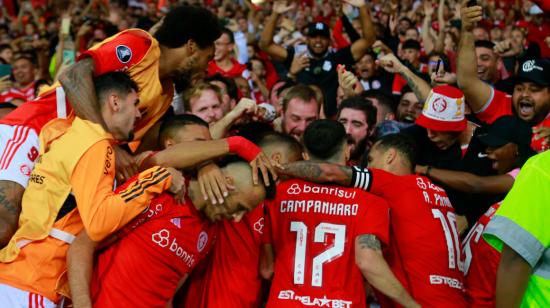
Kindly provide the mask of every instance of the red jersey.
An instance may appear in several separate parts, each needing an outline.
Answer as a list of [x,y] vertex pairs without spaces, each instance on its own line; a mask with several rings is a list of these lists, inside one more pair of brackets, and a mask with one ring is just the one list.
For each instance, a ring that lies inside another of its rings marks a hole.
[[[377,169],[361,169],[354,167],[357,172],[354,185],[383,198],[388,201],[391,212],[390,234],[391,238],[388,249],[384,251],[384,255],[392,271],[413,298],[423,307],[465,307],[466,302],[463,294],[463,279],[460,244],[454,210],[444,190],[431,182],[428,178],[414,175],[399,176]],[[392,307],[397,305],[380,294],[379,298],[382,307]]]
[[239,223],[231,220],[224,220],[219,223],[219,240],[215,241],[212,253],[204,260],[200,271],[196,270],[189,279],[189,285],[182,307],[224,308],[226,307],[255,308],[260,306],[262,281],[259,272],[259,254],[261,246],[261,237],[264,226],[264,208],[262,204],[245,215]]
[[467,302],[469,307],[495,307],[496,281],[496,275],[501,254],[484,240],[482,235],[487,225],[492,218],[499,207],[501,203],[497,203],[488,209],[488,210],[471,229],[463,242],[463,248],[465,281],[464,282]]
[[23,88],[17,89],[19,88],[12,88],[0,93],[0,102],[10,102],[16,99],[27,101],[33,100],[35,97],[35,92],[34,90],[35,82],[31,82],[30,84]]
[[175,204],[173,196],[169,194],[164,193],[151,201],[148,211],[139,216],[125,227],[122,238],[117,242],[110,246],[99,255],[92,279],[91,293],[94,307],[165,307],[167,302],[172,298],[181,279],[191,272],[197,263],[207,254],[216,235],[216,225],[210,223],[194,206],[188,198],[184,205]]
[[272,202],[266,203],[267,211],[266,228],[264,233],[263,242],[272,244],[275,255],[274,274],[267,307],[366,307],[365,290],[363,286],[363,276],[355,262],[355,240],[357,236],[368,234],[374,235],[384,244],[388,243],[389,213],[387,202],[359,189],[317,184],[298,180],[290,180],[278,184],[276,197]]
[[231,61],[234,65],[227,71],[224,70],[217,65],[215,60],[211,60],[208,64],[208,76],[212,76],[216,74],[220,74],[224,77],[230,78],[243,77],[243,73],[246,69],[246,66],[240,63],[233,58],[232,57]]
[[[514,115],[512,101],[512,97],[504,92],[499,91],[495,89],[492,89],[493,95],[490,101],[484,106],[482,110],[476,113],[476,117],[480,120],[489,124],[493,123],[497,119],[502,116],[509,115]],[[546,148],[543,147],[542,143],[544,139],[535,140],[533,135],[531,142],[531,146],[535,151],[540,152],[544,151]],[[540,123],[532,128],[545,127],[550,127],[550,112],[545,119]]]

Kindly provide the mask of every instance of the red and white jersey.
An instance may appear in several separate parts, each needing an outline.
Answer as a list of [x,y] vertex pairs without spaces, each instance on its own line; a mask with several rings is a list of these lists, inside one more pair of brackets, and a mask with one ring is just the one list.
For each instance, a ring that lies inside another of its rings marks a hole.
[[275,255],[274,274],[267,307],[365,307],[366,303],[363,277],[355,262],[355,240],[357,236],[368,234],[374,235],[384,244],[388,244],[389,220],[388,204],[384,200],[358,189],[318,184],[297,180],[290,180],[278,184],[276,197],[272,202],[266,203],[267,215],[263,242],[272,244]]
[[27,101],[33,100],[35,97],[35,92],[34,85],[35,87],[35,82],[31,82],[30,84],[25,87],[21,88],[12,88],[0,93],[0,103],[5,102],[10,102],[16,99]]
[[[391,240],[388,248],[384,253],[385,258],[393,272],[401,283],[416,301],[424,307],[465,307],[465,301],[463,291],[463,265],[461,261],[461,249],[454,210],[444,189],[431,182],[428,178],[415,175],[398,176],[378,169],[362,169],[355,167],[356,172],[354,187],[362,188],[388,201],[391,211],[390,234]],[[398,305],[380,294],[379,299],[382,307],[393,307]]]
[[261,292],[262,282],[259,272],[259,257],[261,245],[261,237],[264,227],[264,206],[260,205],[250,212],[246,214],[240,222],[225,220],[219,222],[219,228],[218,239],[214,244],[212,251],[201,265],[201,270],[196,270],[189,278],[189,285],[186,293],[183,307],[223,308],[228,307],[251,308],[259,307],[261,303]]
[[495,307],[496,281],[496,275],[501,254],[494,248],[485,241],[482,235],[487,225],[490,221],[501,204],[497,203],[489,208],[487,212],[483,215],[473,227],[463,241],[463,250],[465,277],[464,285],[465,289],[467,302],[469,307]]
[[100,254],[93,274],[91,290],[94,307],[165,307],[167,302],[173,297],[179,282],[194,269],[196,265],[208,253],[215,238],[217,229],[216,225],[209,222],[194,206],[188,198],[184,205],[176,204],[172,195],[164,193],[151,201],[148,211],[138,216],[122,230],[121,239],[109,247]]

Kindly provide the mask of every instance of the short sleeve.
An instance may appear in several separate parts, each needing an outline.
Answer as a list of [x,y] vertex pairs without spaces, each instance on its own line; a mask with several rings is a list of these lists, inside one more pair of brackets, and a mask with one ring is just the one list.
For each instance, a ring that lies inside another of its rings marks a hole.
[[503,243],[512,248],[533,267],[537,264],[546,249],[550,244],[550,233],[547,228],[550,223],[550,216],[548,216],[550,193],[550,152],[534,156],[520,171],[511,190],[502,203],[495,216],[488,225],[484,235],[487,242],[497,249],[501,249]]
[[491,124],[497,119],[502,116],[508,115],[512,115],[512,101],[510,96],[503,92],[496,90],[491,87],[491,95],[488,102],[484,106],[482,109],[475,114],[478,119],[486,123]]
[[364,198],[365,203],[361,204],[362,210],[361,208],[362,214],[358,218],[358,222],[355,236],[367,234],[375,235],[383,244],[387,245],[389,242],[389,215],[390,215],[388,203],[382,199],[371,195]]
[[90,56],[93,60],[95,66],[94,77],[108,72],[126,70],[140,62],[147,53],[152,43],[152,37],[147,34],[143,31],[137,30],[129,30],[118,34],[107,39],[83,53],[79,58],[79,60]]
[[358,188],[372,193],[378,196],[383,196],[388,190],[389,185],[391,193],[394,193],[395,183],[401,178],[385,171],[378,169],[374,169],[370,168],[366,169],[362,169],[357,166],[353,167],[352,184],[355,188]]

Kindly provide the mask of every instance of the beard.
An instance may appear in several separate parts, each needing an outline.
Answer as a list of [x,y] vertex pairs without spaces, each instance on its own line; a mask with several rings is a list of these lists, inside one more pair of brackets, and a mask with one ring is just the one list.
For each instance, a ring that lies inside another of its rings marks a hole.
[[362,155],[366,152],[366,148],[368,143],[368,137],[365,137],[365,138],[358,142],[356,146],[355,146],[353,150],[350,154],[350,159],[352,160],[359,161]]
[[173,84],[174,82],[176,93],[180,94],[191,87],[193,83],[193,75],[191,71],[189,70],[181,70],[176,72],[172,78]]

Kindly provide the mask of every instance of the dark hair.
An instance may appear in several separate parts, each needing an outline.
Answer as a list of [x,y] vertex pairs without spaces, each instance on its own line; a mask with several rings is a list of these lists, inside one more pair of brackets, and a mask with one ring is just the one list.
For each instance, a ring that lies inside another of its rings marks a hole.
[[183,127],[190,125],[197,125],[209,128],[209,124],[199,117],[191,114],[184,114],[180,115],[174,115],[167,118],[163,121],[160,127],[159,132],[159,144],[162,145],[168,138],[173,137],[176,132]]
[[441,52],[432,51],[428,56],[428,58],[437,56],[438,57],[442,60],[444,70],[447,72],[451,72],[452,70],[451,65],[450,67],[450,62],[449,58],[445,53]]
[[226,34],[228,37],[231,44],[235,44],[235,42],[234,35],[232,31],[224,27],[224,28],[221,29],[221,31],[220,38],[221,36],[221,35]]
[[205,81],[210,83],[212,81],[218,81],[223,83],[226,87],[226,91],[230,98],[237,100],[238,100],[238,93],[237,86],[235,82],[232,78],[229,78],[225,77],[218,73],[215,74],[215,75],[205,78]]
[[306,102],[310,102],[311,100],[315,100],[318,107],[318,111],[320,108],[320,104],[317,100],[317,93],[312,88],[307,85],[302,84],[298,84],[290,88],[289,90],[283,98],[282,103],[283,108],[283,112],[285,112],[288,106],[289,101],[295,98],[298,98]]
[[377,89],[374,89],[370,90],[364,91],[361,93],[361,97],[368,99],[370,98],[374,98],[378,101],[379,105],[383,106],[390,110],[390,112],[396,113],[395,112],[396,104],[393,98],[381,91]]
[[219,20],[213,13],[206,9],[201,7],[188,5],[182,5],[174,8],[168,12],[154,36],[161,45],[171,48],[177,48],[182,46],[192,39],[201,48],[205,48],[213,45],[214,41],[220,37],[221,32]]
[[40,87],[43,85],[50,85],[50,84],[47,80],[43,79],[38,79],[40,80],[36,80],[34,86],[33,91],[35,96],[38,96]]
[[7,44],[0,44],[0,52],[1,52],[7,49],[12,49],[11,45]]
[[329,159],[340,153],[345,142],[347,142],[347,135],[343,125],[337,121],[325,119],[317,120],[310,123],[306,128],[303,135],[303,143],[309,154],[310,154],[316,158],[323,159]]
[[109,72],[94,78],[94,85],[97,96],[101,105],[104,101],[104,95],[108,94],[109,91],[114,91],[118,94],[124,97],[133,91],[139,92],[137,84],[133,81],[127,73],[121,72]]
[[409,135],[402,133],[395,133],[386,135],[378,140],[375,146],[379,149],[383,150],[387,150],[393,148],[403,155],[403,158],[407,160],[413,168],[416,164],[417,156],[417,150],[415,140]]
[[364,113],[369,130],[374,128],[376,124],[377,114],[377,109],[370,100],[358,96],[354,96],[343,100],[340,105],[337,113],[339,118],[341,111],[346,108],[361,111]]
[[486,40],[476,40],[475,43],[475,48],[479,48],[478,47],[482,48],[486,48],[492,50],[494,50],[493,49],[495,45],[492,41]]
[[288,154],[297,157],[297,159],[300,159],[303,149],[302,145],[294,138],[289,135],[279,132],[273,131],[264,134],[261,138],[257,144],[261,148],[273,145],[278,145],[284,147]]
[[[289,79],[285,80],[282,80],[283,84],[283,85],[276,89],[277,95],[278,96],[280,96],[283,91],[292,87],[296,85],[298,85],[293,80]],[[275,87],[272,87],[272,91],[273,89]],[[277,83],[280,82],[279,80]]]
[[420,51],[421,50],[421,46],[419,42],[417,40],[411,39],[407,39],[409,40],[404,41],[402,45],[402,48],[403,50],[408,49],[412,49]]

